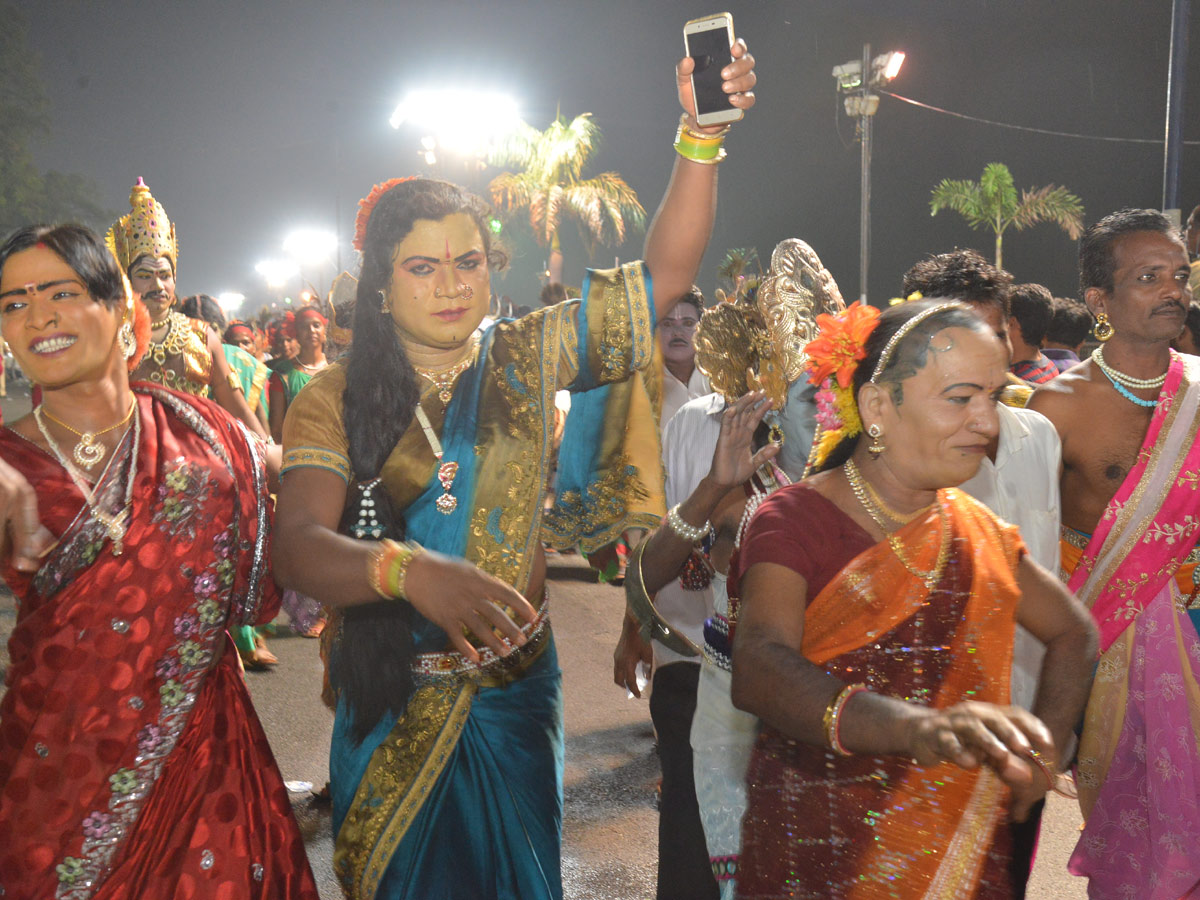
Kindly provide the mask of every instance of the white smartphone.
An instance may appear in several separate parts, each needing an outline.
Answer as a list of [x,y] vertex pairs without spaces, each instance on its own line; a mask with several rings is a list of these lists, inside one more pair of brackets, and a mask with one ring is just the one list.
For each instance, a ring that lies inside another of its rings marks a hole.
[[726,12],[691,20],[684,25],[685,54],[696,61],[691,77],[691,83],[696,106],[698,124],[705,127],[733,122],[742,119],[743,111],[733,106],[723,88],[722,70],[732,62],[731,48],[735,39],[731,13]]

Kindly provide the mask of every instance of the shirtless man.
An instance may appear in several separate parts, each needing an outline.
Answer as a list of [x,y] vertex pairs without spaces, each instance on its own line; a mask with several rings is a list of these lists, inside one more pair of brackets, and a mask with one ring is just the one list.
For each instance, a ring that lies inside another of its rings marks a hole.
[[1200,457],[1200,358],[1171,353],[1170,345],[1183,328],[1188,301],[1188,257],[1179,231],[1157,211],[1124,209],[1089,227],[1079,246],[1082,296],[1095,317],[1099,352],[1036,391],[1029,406],[1051,419],[1062,438],[1062,559],[1069,586],[1091,610],[1100,630],[1101,655],[1078,754],[1078,779],[1085,829],[1069,865],[1072,872],[1090,877],[1089,897],[1179,898],[1200,890],[1200,860],[1193,851],[1200,841],[1200,749],[1190,723],[1200,714],[1193,687],[1200,675],[1197,629],[1183,607],[1197,596],[1191,576],[1200,522],[1200,493],[1192,482]]

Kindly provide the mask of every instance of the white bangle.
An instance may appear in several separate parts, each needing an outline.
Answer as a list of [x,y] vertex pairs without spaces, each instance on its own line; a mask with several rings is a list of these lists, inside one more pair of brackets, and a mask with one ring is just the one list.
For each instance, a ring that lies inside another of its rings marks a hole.
[[694,544],[698,543],[712,532],[712,526],[710,521],[706,520],[703,526],[692,526],[683,520],[679,512],[680,505],[676,504],[667,514],[665,521],[668,528],[682,539]]

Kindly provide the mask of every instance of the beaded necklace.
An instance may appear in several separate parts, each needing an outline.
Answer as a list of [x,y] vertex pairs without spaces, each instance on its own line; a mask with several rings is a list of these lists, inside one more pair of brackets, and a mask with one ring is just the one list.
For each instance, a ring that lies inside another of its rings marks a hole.
[[1161,389],[1165,382],[1166,372],[1152,379],[1136,379],[1109,366],[1104,359],[1101,347],[1097,347],[1091,354],[1091,358],[1121,396],[1142,408],[1152,409],[1157,406],[1157,398],[1153,400],[1142,399],[1133,394],[1131,390],[1148,389]]

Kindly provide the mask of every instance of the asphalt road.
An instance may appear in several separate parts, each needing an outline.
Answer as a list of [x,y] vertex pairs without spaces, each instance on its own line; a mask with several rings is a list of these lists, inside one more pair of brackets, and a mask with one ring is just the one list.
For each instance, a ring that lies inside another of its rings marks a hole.
[[[563,869],[565,896],[570,900],[623,900],[654,896],[657,827],[653,793],[658,773],[646,701],[631,700],[612,684],[612,652],[619,630],[624,598],[618,589],[596,584],[579,556],[554,557],[549,572],[553,621],[564,678],[567,730]],[[252,696],[286,780],[311,782],[316,790],[325,783],[332,715],[319,701],[322,672],[315,641],[284,635],[270,639],[270,647],[281,660],[275,671],[247,674]],[[1049,798],[1029,897],[1074,900],[1086,897],[1085,881],[1066,874],[1065,864],[1077,836],[1080,819],[1076,804],[1053,795]],[[315,804],[307,791],[293,794],[293,805],[305,837],[323,900],[337,900],[342,896],[331,871],[332,840],[328,808]],[[10,384],[9,398],[0,400],[6,422],[29,411],[28,393]],[[16,616],[10,595],[0,587],[0,637],[6,644]],[[7,652],[0,653],[0,665],[7,662]]]

